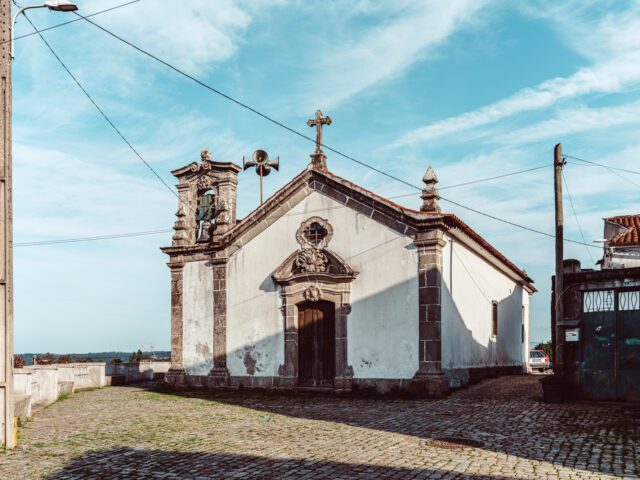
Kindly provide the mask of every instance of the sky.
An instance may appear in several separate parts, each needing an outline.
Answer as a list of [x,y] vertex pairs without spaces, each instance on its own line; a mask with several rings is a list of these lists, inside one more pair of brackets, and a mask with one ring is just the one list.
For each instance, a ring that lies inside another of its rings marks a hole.
[[[334,120],[324,133],[325,144],[419,187],[429,164],[437,173],[443,198],[551,234],[554,230],[552,148],[560,141],[566,154],[620,168],[640,169],[640,2],[619,1],[545,1],[515,2],[483,0],[411,1],[328,1],[184,0],[171,6],[166,0],[142,0],[91,18],[95,22],[210,85],[293,128],[313,136],[306,122],[319,107]],[[13,68],[15,352],[76,352],[170,348],[170,273],[160,247],[171,244],[171,233],[88,242],[22,247],[21,243],[171,229],[178,201],[114,132],[61,67],[37,35],[16,39]],[[200,150],[208,147],[215,160],[239,162],[259,147],[280,158],[281,170],[265,179],[265,193],[269,196],[307,166],[314,145],[172,71],[82,20],[42,33],[59,56],[134,147],[170,186],[176,183],[170,171],[199,159]],[[639,212],[640,175],[621,173],[569,159],[565,169],[565,237],[590,243],[603,237],[603,217]],[[550,280],[554,266],[554,239],[499,222],[442,200],[442,211],[455,213],[533,278],[539,291],[532,298],[532,341],[549,340]],[[332,171],[386,197],[415,193],[396,200],[413,209],[420,205],[419,192],[328,151],[328,167]],[[239,177],[238,214],[242,217],[258,205],[258,178],[252,170]],[[585,268],[594,268],[602,250],[565,242],[565,257],[579,259]],[[74,18],[73,14],[31,10],[29,18],[41,29]],[[76,0],[85,15],[126,2],[122,0]],[[462,187],[444,187],[544,165],[548,168]],[[16,25],[17,37],[34,31],[23,17]]]

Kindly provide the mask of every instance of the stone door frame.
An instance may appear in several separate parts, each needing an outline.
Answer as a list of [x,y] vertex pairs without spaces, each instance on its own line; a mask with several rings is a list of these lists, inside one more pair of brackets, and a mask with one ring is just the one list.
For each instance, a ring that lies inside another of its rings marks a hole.
[[293,388],[298,386],[298,338],[299,333],[298,316],[298,305],[305,302],[312,302],[322,300],[333,303],[335,307],[335,367],[334,390],[339,391],[351,390],[353,374],[353,369],[348,363],[347,336],[347,318],[352,309],[349,302],[350,292],[350,283],[320,284],[309,281],[304,281],[288,285],[280,285],[280,290],[282,303],[281,310],[284,329],[284,364],[279,366],[280,386]]

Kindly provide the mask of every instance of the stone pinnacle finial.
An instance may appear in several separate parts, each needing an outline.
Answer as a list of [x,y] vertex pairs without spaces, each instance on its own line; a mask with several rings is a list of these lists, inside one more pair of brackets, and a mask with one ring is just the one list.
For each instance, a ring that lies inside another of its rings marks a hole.
[[423,177],[423,181],[426,186],[422,191],[421,198],[424,200],[420,210],[424,212],[429,212],[440,213],[441,210],[438,202],[440,198],[438,190],[435,188],[438,181],[437,175],[431,166],[429,166]]
[[201,160],[202,162],[207,161],[211,161],[212,157],[211,158],[211,154],[208,149],[205,149],[201,151]]

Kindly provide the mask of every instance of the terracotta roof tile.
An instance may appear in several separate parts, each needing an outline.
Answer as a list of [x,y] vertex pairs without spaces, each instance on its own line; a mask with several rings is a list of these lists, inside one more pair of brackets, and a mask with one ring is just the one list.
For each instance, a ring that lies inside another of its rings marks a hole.
[[634,214],[632,215],[625,215],[607,218],[605,220],[619,225],[626,228],[626,230],[622,232],[608,242],[608,246],[623,246],[640,245],[640,214]]

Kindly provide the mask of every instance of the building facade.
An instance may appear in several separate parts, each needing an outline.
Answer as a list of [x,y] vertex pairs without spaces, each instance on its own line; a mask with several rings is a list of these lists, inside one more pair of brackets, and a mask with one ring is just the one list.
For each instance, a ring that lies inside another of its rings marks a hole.
[[484,376],[525,371],[528,362],[529,300],[535,290],[531,279],[455,215],[439,211],[436,175],[430,167],[424,177],[423,204],[420,211],[404,208],[327,171],[325,156],[318,147],[308,167],[242,220],[236,220],[236,190],[239,167],[230,163],[212,161],[208,152],[203,150],[201,160],[172,172],[179,180],[180,201],[172,246],[161,249],[169,256],[172,295],[171,326],[172,365],[165,380],[176,387],[245,387],[279,389],[310,388],[338,391],[408,391],[422,395],[440,395]]
[[[560,296],[564,309],[564,318],[559,321],[563,333],[564,373],[562,380],[566,396],[596,400],[640,401],[640,264],[637,259],[640,248],[640,215],[627,215],[604,219],[605,240],[601,270],[583,269],[577,260],[564,260],[564,291]],[[555,313],[552,300],[552,329],[555,345]],[[551,298],[555,298],[555,289]]]
[[600,263],[603,269],[640,267],[640,215],[623,215],[604,219],[604,251],[603,258]]

